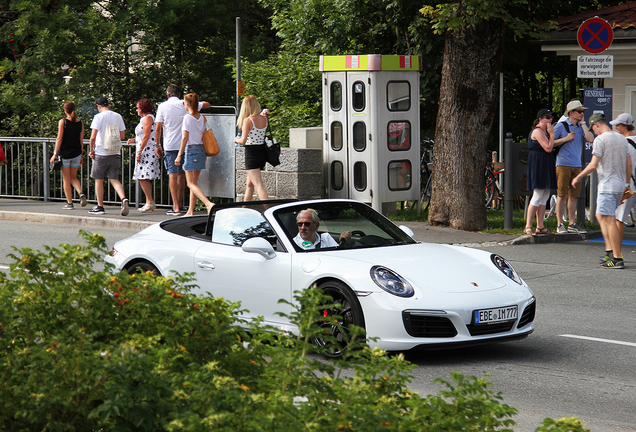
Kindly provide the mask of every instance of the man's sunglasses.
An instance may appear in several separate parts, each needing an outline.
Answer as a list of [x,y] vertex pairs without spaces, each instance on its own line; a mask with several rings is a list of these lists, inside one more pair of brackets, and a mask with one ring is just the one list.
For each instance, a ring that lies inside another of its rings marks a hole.
[[307,226],[311,226],[312,222],[297,222],[297,226],[300,227]]

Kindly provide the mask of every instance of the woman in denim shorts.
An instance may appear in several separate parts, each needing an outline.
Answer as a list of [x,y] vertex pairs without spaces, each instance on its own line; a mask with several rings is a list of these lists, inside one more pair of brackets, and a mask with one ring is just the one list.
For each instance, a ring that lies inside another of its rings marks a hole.
[[[198,198],[204,203],[209,214],[213,205],[202,191],[197,184],[201,170],[205,168],[207,157],[203,144],[202,137],[205,127],[205,118],[198,112],[199,103],[198,96],[192,93],[185,96],[184,100],[184,104],[188,112],[183,118],[182,129],[183,136],[180,148],[174,164],[178,166],[183,164],[187,185],[190,190],[190,201],[188,211],[184,216],[193,216],[194,209]],[[185,162],[182,162],[185,154]]]
[[72,189],[74,188],[78,193],[82,207],[86,206],[87,202],[86,196],[82,193],[81,184],[77,177],[77,173],[82,161],[84,128],[83,124],[78,118],[75,108],[75,104],[70,101],[66,101],[63,107],[67,118],[59,120],[58,129],[58,133],[53,154],[50,161],[52,166],[59,153],[62,161],[62,175],[64,192],[67,202],[62,209],[73,210],[74,206],[72,200]]

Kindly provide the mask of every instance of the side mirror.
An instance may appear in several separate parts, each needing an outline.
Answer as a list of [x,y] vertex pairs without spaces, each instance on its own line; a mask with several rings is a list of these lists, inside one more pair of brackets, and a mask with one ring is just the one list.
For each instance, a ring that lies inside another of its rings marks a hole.
[[414,237],[414,232],[408,227],[404,225],[400,225],[399,227],[401,230],[412,238]]
[[274,250],[272,246],[268,241],[261,237],[253,237],[244,242],[242,246],[242,251],[249,253],[256,253],[262,256],[266,259],[272,259],[276,256],[276,252]]

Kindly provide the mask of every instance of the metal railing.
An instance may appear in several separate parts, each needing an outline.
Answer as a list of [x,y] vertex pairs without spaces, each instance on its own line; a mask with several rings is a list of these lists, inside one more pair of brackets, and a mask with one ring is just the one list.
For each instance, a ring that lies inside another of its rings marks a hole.
[[[50,170],[49,162],[54,150],[55,138],[30,137],[0,137],[0,142],[5,152],[8,164],[0,167],[0,198],[16,198],[41,199],[45,201],[66,201],[63,189],[61,171]],[[135,160],[135,145],[127,145],[123,141],[122,152],[122,162],[119,179],[132,206],[139,207],[145,203],[145,199],[138,182],[132,180]],[[77,177],[82,186],[82,190],[90,202],[96,202],[94,183],[90,178],[90,174],[93,161],[88,155],[88,140],[84,140],[84,150],[82,164],[77,173]],[[162,162],[160,164],[161,175],[159,180],[152,181],[153,191],[153,197],[157,205],[166,207],[173,206],[169,189],[168,175]],[[105,182],[104,203],[113,204],[119,202],[118,195],[109,182]],[[78,199],[77,193],[73,191],[73,199]]]

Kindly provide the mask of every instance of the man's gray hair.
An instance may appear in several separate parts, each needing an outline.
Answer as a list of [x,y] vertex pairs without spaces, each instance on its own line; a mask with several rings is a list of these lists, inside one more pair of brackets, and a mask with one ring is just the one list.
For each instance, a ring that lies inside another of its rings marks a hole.
[[168,96],[174,96],[179,97],[180,95],[180,89],[177,85],[173,84],[172,84],[168,86],[166,90]]
[[302,210],[297,214],[297,222],[303,213],[310,213],[312,218],[313,223],[316,225],[320,223],[321,221],[316,210],[309,208]]

